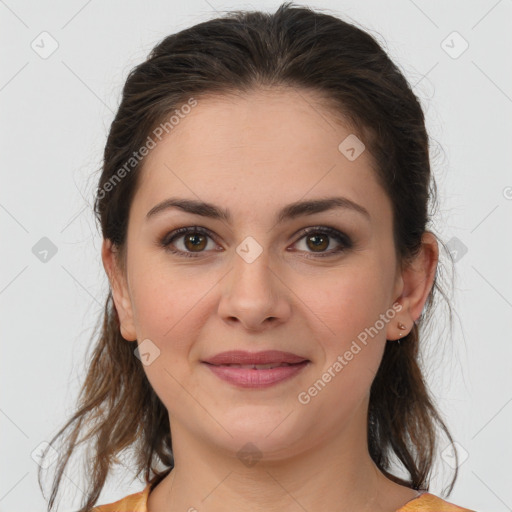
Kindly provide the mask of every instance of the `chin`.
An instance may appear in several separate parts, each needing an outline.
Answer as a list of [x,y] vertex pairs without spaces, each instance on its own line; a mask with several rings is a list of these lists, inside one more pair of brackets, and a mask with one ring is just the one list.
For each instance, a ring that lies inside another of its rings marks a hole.
[[215,445],[235,454],[241,461],[248,460],[278,460],[284,457],[288,457],[296,451],[298,445],[303,446],[306,433],[291,416],[287,418],[289,411],[280,410],[273,414],[266,414],[262,411],[250,413],[246,407],[243,414],[231,414],[229,418],[219,421],[226,429],[229,434],[222,429],[221,438],[212,440]]

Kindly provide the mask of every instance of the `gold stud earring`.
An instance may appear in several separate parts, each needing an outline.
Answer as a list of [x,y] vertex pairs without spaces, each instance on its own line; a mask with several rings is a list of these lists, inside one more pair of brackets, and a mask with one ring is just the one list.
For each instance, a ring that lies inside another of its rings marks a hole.
[[[398,323],[398,328],[401,330],[405,330],[406,328],[406,327],[403,323],[399,322]],[[400,337],[404,335],[405,333],[401,332],[403,333],[399,333],[399,335]]]

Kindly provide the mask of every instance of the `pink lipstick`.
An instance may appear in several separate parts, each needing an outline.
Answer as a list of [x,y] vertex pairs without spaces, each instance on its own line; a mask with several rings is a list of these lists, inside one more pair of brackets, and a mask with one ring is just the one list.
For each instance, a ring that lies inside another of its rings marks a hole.
[[222,352],[202,362],[216,375],[223,380],[235,385],[246,388],[255,388],[268,387],[288,379],[296,375],[311,362],[305,358],[292,353],[272,350],[253,353],[244,351]]

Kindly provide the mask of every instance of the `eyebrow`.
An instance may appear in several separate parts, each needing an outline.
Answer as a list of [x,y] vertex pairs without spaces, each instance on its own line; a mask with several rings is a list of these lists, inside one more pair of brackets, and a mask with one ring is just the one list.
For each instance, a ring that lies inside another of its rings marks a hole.
[[[277,213],[276,223],[280,223],[305,215],[311,215],[336,208],[344,208],[359,213],[369,221],[371,218],[369,212],[362,206],[345,197],[329,197],[325,198],[306,201],[299,201],[285,206]],[[149,210],[146,216],[146,221],[159,213],[172,208],[176,208],[189,213],[201,216],[225,221],[230,224],[232,217],[229,209],[223,209],[213,204],[196,200],[181,198],[175,198],[171,197],[159,203]]]

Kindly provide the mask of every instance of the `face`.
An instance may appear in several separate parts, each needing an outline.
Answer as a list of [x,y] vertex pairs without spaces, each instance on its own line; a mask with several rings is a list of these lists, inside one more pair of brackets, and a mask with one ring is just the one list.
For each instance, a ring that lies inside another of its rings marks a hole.
[[[420,312],[431,282],[423,278],[424,287],[410,288],[406,298],[402,293],[407,282],[398,270],[393,241],[391,203],[375,177],[369,152],[365,150],[355,159],[350,159],[337,147],[352,133],[321,108],[310,93],[290,91],[257,91],[246,96],[200,98],[197,105],[147,156],[130,212],[127,240],[126,271],[113,283],[115,304],[121,320],[123,337],[145,344],[141,353],[147,353],[144,369],[151,384],[169,412],[172,432],[185,431],[212,445],[236,452],[249,441],[270,459],[305,450],[326,439],[339,437],[350,420],[357,417],[358,429],[366,428],[366,409],[369,390],[381,360],[387,339],[399,338],[398,320],[410,327]],[[307,362],[285,379],[271,385],[248,387],[224,380],[205,361],[222,352],[234,350],[253,352],[276,350],[293,353]],[[176,206],[149,211],[170,198],[208,203],[230,216],[225,218],[191,212]],[[335,206],[287,209],[291,204],[337,198]],[[105,244],[104,263],[110,265]]]

